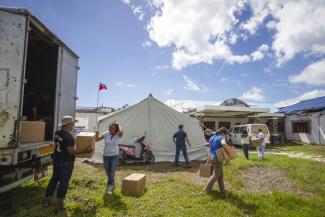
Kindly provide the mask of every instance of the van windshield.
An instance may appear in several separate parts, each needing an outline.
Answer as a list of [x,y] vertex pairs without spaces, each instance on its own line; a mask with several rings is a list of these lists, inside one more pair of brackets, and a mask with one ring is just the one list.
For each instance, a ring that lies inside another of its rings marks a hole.
[[234,128],[232,133],[239,133],[240,129],[239,127],[236,127]]
[[247,132],[247,127],[245,126],[246,127],[241,127],[240,130],[239,134],[240,133],[242,133],[245,129]]
[[268,128],[264,125],[252,125],[251,128],[251,133],[258,134],[258,130],[261,129],[262,129],[263,134],[269,134]]

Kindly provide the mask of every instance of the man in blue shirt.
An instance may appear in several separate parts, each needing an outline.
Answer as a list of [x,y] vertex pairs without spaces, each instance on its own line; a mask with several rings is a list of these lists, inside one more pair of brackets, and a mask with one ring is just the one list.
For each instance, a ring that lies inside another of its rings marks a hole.
[[181,124],[180,126],[179,124],[179,129],[173,136],[173,141],[176,146],[175,164],[175,166],[178,166],[179,160],[179,155],[181,150],[184,157],[186,166],[189,167],[190,167],[190,165],[187,152],[185,140],[189,145],[191,148],[191,144],[189,140],[185,131],[183,130],[184,126]]
[[223,148],[224,145],[227,145],[225,138],[226,132],[227,134],[227,129],[223,127],[217,131],[215,135],[210,138],[209,142],[210,146],[209,163],[212,165],[213,169],[213,173],[209,179],[206,185],[205,189],[205,193],[208,194],[212,192],[213,186],[216,181],[218,181],[219,188],[220,192],[224,192],[225,190],[224,182],[223,178],[224,178],[223,170],[223,166],[222,162],[218,161],[217,156],[217,150]]

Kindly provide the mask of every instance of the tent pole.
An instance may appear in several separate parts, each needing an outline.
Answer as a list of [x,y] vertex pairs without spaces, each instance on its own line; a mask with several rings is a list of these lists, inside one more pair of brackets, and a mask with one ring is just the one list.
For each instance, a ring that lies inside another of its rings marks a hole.
[[97,131],[98,129],[98,123],[97,122],[98,122],[97,118],[98,120],[98,111],[99,97],[99,92],[100,92],[98,87],[97,101],[96,110],[95,109],[96,113],[96,125],[95,127]]

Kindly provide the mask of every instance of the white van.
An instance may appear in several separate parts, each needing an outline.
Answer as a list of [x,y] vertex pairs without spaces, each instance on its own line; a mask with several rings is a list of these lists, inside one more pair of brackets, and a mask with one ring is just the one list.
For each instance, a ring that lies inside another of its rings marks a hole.
[[265,136],[265,142],[268,143],[269,143],[270,135],[269,129],[268,129],[267,125],[263,124],[246,124],[244,125],[236,125],[234,126],[232,131],[230,134],[231,138],[231,142],[235,145],[241,145],[242,132],[245,130],[247,131],[249,136],[254,137],[252,138],[257,137],[258,133],[258,130],[261,129]]

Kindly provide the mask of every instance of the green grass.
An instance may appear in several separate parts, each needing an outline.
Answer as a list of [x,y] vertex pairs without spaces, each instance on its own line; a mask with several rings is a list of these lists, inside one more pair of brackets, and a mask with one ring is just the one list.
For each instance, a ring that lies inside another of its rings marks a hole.
[[[301,216],[325,216],[325,165],[320,163],[309,160],[290,158],[285,156],[267,155],[265,161],[259,161],[255,156],[251,156],[252,160],[248,161],[240,155],[236,160],[232,161],[230,166],[224,167],[226,181],[230,183],[232,187],[230,192],[226,195],[215,191],[210,195],[199,195],[205,183],[201,180],[195,181],[196,176],[197,164],[191,169],[175,168],[167,164],[157,164],[153,166],[128,166],[120,167],[117,176],[118,185],[113,195],[104,195],[103,191],[106,183],[106,177],[103,170],[100,166],[93,166],[77,162],[66,200],[67,211],[57,216],[146,216],[152,217],[157,216],[217,216],[221,217],[240,216],[290,216],[294,217]],[[48,177],[38,183],[30,182],[5,194],[0,195],[0,216],[55,216],[52,208],[43,208],[41,203],[48,180]],[[243,192],[238,191],[244,182],[237,173],[251,166],[280,168],[286,171],[288,177],[297,187],[300,193],[295,192],[289,193],[274,191],[269,194],[263,194]],[[121,179],[133,172],[143,172],[148,175],[146,192],[140,197],[125,196],[121,194],[120,184]]]
[[270,149],[272,149],[290,152],[301,153],[308,155],[317,156],[321,156],[319,157],[325,158],[325,146],[323,145],[314,145],[301,143],[291,142],[289,143],[288,143],[283,146],[271,146]]

